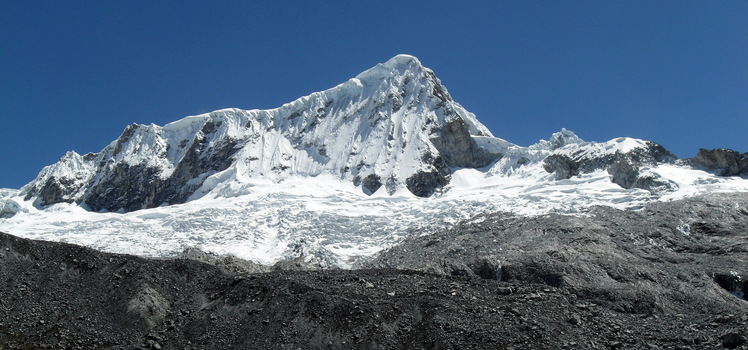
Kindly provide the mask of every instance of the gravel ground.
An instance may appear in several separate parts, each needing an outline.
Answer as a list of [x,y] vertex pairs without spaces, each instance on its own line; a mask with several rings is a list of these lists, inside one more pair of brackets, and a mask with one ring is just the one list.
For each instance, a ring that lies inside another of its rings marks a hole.
[[744,193],[654,204],[640,211],[621,211],[599,207],[582,216],[547,215],[527,219],[499,213],[471,220],[447,231],[414,236],[358,270],[315,270],[290,262],[269,268],[236,259],[214,257],[193,250],[178,258],[152,259],[105,253],[65,243],[39,242],[0,233],[0,349],[134,349],[217,349],[236,348],[267,349],[747,349],[748,304],[738,296],[747,286],[743,277],[748,271],[748,201]]

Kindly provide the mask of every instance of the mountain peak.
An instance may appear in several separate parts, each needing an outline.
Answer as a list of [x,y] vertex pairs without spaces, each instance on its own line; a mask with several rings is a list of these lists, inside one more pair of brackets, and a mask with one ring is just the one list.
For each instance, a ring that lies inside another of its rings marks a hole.
[[393,57],[384,63],[380,63],[356,76],[356,79],[363,80],[370,78],[379,78],[385,76],[396,75],[400,75],[408,71],[418,72],[426,69],[416,57],[404,54],[400,54]]
[[441,87],[441,83],[436,78],[431,70],[423,66],[419,60],[415,57],[410,55],[400,54],[357,75],[354,79],[365,86],[377,86],[384,82],[389,85],[403,85],[407,84],[410,78],[423,76],[427,74],[434,78],[430,79],[437,85]]
[[415,56],[404,54],[398,54],[387,61],[380,64],[385,67],[396,70],[401,71],[410,69],[411,70],[423,70],[427,69],[421,63]]
[[398,54],[386,62],[385,65],[389,64],[393,62],[404,63],[408,63],[412,61],[417,61],[420,65],[420,62],[417,57],[407,54]]
[[549,140],[551,151],[562,147],[568,144],[583,143],[581,142],[585,142],[580,138],[573,132],[562,127],[562,130],[553,134]]
[[378,64],[345,83],[321,92],[316,92],[271,110],[253,110],[225,109],[199,116],[188,117],[162,126],[129,125],[119,138],[100,152],[77,162],[61,162],[54,167],[57,171],[45,171],[24,189],[26,199],[36,198],[42,206],[64,201],[80,203],[93,210],[128,211],[190,201],[211,193],[225,196],[244,191],[258,181],[281,182],[292,176],[313,177],[320,175],[331,175],[360,188],[370,195],[381,189],[391,195],[406,189],[416,196],[427,197],[448,184],[452,167],[484,167],[500,156],[479,146],[473,137],[491,137],[491,133],[469,112],[453,100],[434,73],[412,55],[397,55],[386,62]]
[[36,179],[22,189],[22,195],[41,206],[64,202],[74,202],[92,210],[130,211],[197,200],[206,195],[231,197],[250,192],[258,183],[281,182],[294,177],[310,178],[325,175],[354,186],[369,195],[382,191],[381,195],[409,192],[417,197],[426,197],[450,188],[453,173],[461,168],[482,169],[488,174],[530,173],[555,173],[555,180],[606,169],[615,183],[625,188],[670,188],[666,182],[640,172],[639,168],[672,161],[667,151],[639,140],[622,139],[600,144],[584,142],[572,132],[564,129],[533,147],[521,147],[497,138],[470,113],[452,99],[433,71],[423,66],[417,58],[409,55],[397,55],[386,62],[378,64],[346,82],[325,91],[316,92],[274,109],[264,110],[224,109],[207,114],[189,117],[164,125],[131,125],[113,142],[98,153],[80,156],[71,152],[55,165],[45,168]]

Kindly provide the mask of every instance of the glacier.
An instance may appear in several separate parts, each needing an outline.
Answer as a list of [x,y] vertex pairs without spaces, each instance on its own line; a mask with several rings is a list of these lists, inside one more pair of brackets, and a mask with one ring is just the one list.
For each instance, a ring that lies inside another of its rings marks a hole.
[[176,255],[190,247],[221,255],[227,254],[264,264],[299,258],[320,266],[351,267],[412,235],[445,229],[477,215],[501,211],[524,215],[537,215],[553,212],[581,215],[597,204],[633,210],[651,201],[669,201],[703,193],[748,191],[748,181],[739,176],[720,176],[680,160],[653,142],[623,137],[605,142],[587,142],[565,128],[532,146],[520,146],[494,136],[476,117],[453,100],[436,75],[413,56],[399,55],[329,90],[314,93],[272,110],[227,109],[185,118],[163,126],[133,124],[100,152],[83,155],[70,151],[57,163],[44,168],[34,180],[19,190],[0,190],[0,230],[23,237],[80,244],[105,251],[159,257]]

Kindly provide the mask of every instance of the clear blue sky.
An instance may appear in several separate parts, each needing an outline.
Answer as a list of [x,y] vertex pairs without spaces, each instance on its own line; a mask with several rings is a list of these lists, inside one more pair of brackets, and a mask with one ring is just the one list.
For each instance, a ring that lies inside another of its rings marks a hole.
[[693,157],[699,148],[726,147],[748,152],[748,1],[460,1],[448,2],[428,1],[126,1],[0,1],[0,187],[18,188],[33,179],[43,166],[56,162],[68,149],[83,153],[100,151],[131,123],[164,124],[184,117],[223,108],[273,108],[312,92],[330,88],[399,53],[414,54],[441,79],[455,99],[474,114],[497,136],[526,147],[565,127],[586,140],[603,141],[623,135],[659,142],[680,157]]

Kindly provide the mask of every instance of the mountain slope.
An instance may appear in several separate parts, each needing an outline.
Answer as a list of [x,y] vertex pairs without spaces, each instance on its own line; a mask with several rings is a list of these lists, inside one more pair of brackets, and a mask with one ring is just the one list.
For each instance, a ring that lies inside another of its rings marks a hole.
[[367,195],[382,190],[391,195],[404,188],[416,196],[427,197],[450,183],[451,174],[455,168],[481,168],[494,165],[493,174],[501,174],[524,165],[542,162],[546,171],[561,179],[602,169],[613,175],[613,182],[625,188],[643,188],[655,192],[672,187],[669,182],[647,177],[640,179],[639,167],[673,162],[676,158],[659,145],[639,140],[623,139],[601,144],[585,142],[569,131],[563,130],[546,142],[529,147],[520,147],[495,137],[471,114],[454,101],[436,76],[413,56],[399,55],[360,74],[355,78],[326,91],[314,93],[273,110],[250,110],[228,109],[186,118],[163,126],[134,124],[127,127],[120,137],[98,153],[82,156],[70,151],[57,163],[43,169],[37,178],[22,189],[22,196],[41,207],[63,202],[78,203],[93,211],[131,211],[185,202],[212,193],[225,196],[240,194],[255,182],[280,182],[292,176],[313,177],[326,173],[358,187]]
[[381,250],[393,246],[419,228],[442,230],[473,216],[501,211],[522,215],[539,215],[553,212],[583,215],[598,204],[620,209],[639,208],[652,201],[667,201],[704,193],[748,191],[748,182],[743,177],[719,175],[745,175],[745,154],[727,150],[704,151],[694,159],[679,159],[655,142],[622,137],[605,142],[587,142],[566,129],[525,148],[493,136],[475,117],[454,101],[435,75],[412,56],[399,55],[329,90],[315,93],[272,110],[227,109],[185,118],[163,126],[133,124],[99,153],[82,155],[69,151],[59,162],[44,168],[36,179],[18,191],[0,190],[0,230],[28,237],[77,243],[108,251],[151,256],[170,256],[192,246],[220,254],[229,254],[267,264],[299,258],[320,266],[352,267]]
[[488,130],[451,98],[434,74],[412,56],[399,55],[332,89],[307,96],[273,110],[249,110],[229,109],[183,119],[165,126],[135,124],[127,127],[121,136],[99,153],[80,156],[71,151],[56,164],[44,169],[37,178],[22,190],[26,199],[36,198],[40,206],[63,202],[83,203],[92,210],[128,211],[184,202],[213,190],[224,191],[260,179],[276,182],[293,175],[312,176],[331,174],[360,186],[367,193],[377,192],[382,185],[390,195],[404,186],[417,196],[428,196],[448,182],[449,167],[484,167],[499,156],[476,145],[471,136],[492,136]]
[[99,153],[82,155],[70,151],[21,190],[0,189],[0,232],[0,257],[0,347],[76,348],[80,347],[151,348],[358,348],[680,348],[745,347],[746,303],[748,190],[746,154],[724,149],[703,150],[693,159],[679,159],[655,142],[622,137],[605,142],[587,142],[566,129],[525,148],[495,137],[450,97],[435,75],[412,56],[399,55],[330,90],[315,93],[273,110],[228,109],[182,119],[163,126],[133,124]]

